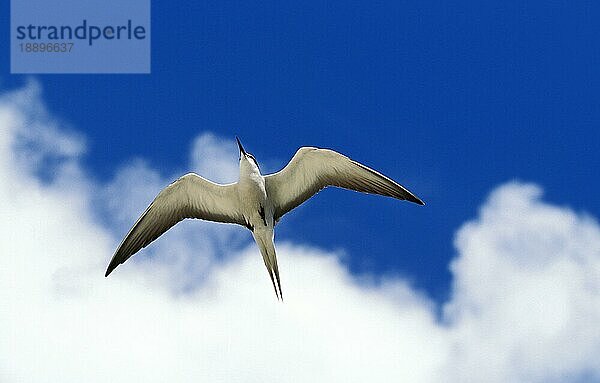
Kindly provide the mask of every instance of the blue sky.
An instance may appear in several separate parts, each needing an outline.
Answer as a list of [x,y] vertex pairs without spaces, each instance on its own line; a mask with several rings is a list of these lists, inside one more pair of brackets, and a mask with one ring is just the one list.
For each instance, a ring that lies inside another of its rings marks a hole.
[[[513,180],[535,183],[544,189],[544,202],[594,216],[599,216],[600,120],[600,4],[590,1],[416,2],[190,2],[183,4],[152,2],[152,73],[148,75],[37,75],[44,102],[54,117],[86,138],[87,150],[80,163],[93,182],[110,183],[123,167],[140,157],[164,178],[191,170],[188,160],[194,138],[209,131],[235,145],[235,134],[268,170],[275,171],[284,166],[298,147],[308,145],[335,149],[378,170],[402,183],[427,203],[424,207],[375,196],[366,196],[342,190],[326,190],[287,216],[277,228],[277,241],[307,244],[326,251],[344,251],[343,263],[354,276],[369,275],[405,278],[440,306],[450,298],[452,279],[449,264],[458,255],[454,243],[456,229],[475,217],[493,189]],[[29,77],[9,74],[9,56],[0,58],[0,87],[4,91],[22,88]],[[5,32],[0,37],[0,50],[8,52],[8,4],[2,3],[0,22]]]
[[[346,249],[351,270],[414,275],[415,283],[442,300],[449,285],[448,260],[453,256],[452,233],[460,223],[476,214],[477,207],[494,185],[514,179],[537,182],[545,187],[547,200],[598,213],[597,181],[600,110],[598,102],[600,60],[598,6],[593,2],[505,2],[439,3],[431,2],[359,2],[283,4],[277,2],[215,3],[189,3],[179,8],[168,2],[152,3],[152,75],[39,75],[47,105],[63,120],[83,131],[90,144],[85,163],[100,180],[113,176],[115,166],[141,156],[163,171],[183,170],[192,138],[202,131],[212,131],[233,141],[236,133],[259,160],[270,160],[271,171],[285,164],[298,147],[306,145],[334,148],[395,178],[428,202],[424,208],[375,197],[328,190],[284,220],[277,237],[297,239],[330,249]],[[9,56],[5,56],[0,65],[4,88],[17,87],[25,81],[23,76],[9,74]],[[401,249],[401,255],[387,256],[389,249]],[[2,24],[9,26],[6,12],[2,12]]]

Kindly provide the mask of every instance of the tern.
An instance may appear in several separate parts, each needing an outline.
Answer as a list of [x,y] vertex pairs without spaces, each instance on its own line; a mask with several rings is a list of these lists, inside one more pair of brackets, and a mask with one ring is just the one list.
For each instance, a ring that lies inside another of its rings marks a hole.
[[278,299],[283,299],[274,242],[274,228],[283,216],[326,187],[331,186],[367,193],[391,197],[424,205],[423,201],[398,183],[378,172],[333,150],[310,147],[303,147],[298,150],[288,164],[279,172],[263,176],[255,157],[244,150],[240,140],[236,137],[239,150],[239,179],[237,183],[222,185],[214,183],[194,173],[189,173],[181,177],[162,190],[132,227],[115,252],[106,271],[106,276],[140,250],[148,245],[176,224],[186,218],[191,218],[242,225],[250,230],[255,241],[258,246]]

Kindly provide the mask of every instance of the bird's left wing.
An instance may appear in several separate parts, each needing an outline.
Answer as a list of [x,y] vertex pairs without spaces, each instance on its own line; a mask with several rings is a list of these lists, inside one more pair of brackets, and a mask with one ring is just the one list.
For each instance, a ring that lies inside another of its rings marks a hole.
[[322,189],[328,186],[334,186],[362,192],[387,196],[402,200],[407,200],[422,205],[423,201],[401,185],[380,173],[333,150],[310,147],[302,147],[296,153],[289,163],[281,171],[265,176],[265,182],[267,193],[273,202],[274,208],[274,220],[278,220],[285,214],[301,204]]
[[212,221],[245,225],[245,219],[238,213],[237,204],[237,195],[236,190],[237,184],[219,185],[192,173],[183,176],[162,190],[134,225],[121,243],[114,255],[107,269],[105,276],[109,275],[116,267],[124,262],[141,249],[145,247],[177,223],[186,218],[197,218]]

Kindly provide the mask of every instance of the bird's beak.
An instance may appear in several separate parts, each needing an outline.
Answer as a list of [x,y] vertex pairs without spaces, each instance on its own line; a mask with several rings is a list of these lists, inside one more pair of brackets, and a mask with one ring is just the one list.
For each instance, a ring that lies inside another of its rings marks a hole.
[[240,151],[240,158],[242,154],[245,156],[246,156],[246,153],[238,137],[236,136],[237,143]]

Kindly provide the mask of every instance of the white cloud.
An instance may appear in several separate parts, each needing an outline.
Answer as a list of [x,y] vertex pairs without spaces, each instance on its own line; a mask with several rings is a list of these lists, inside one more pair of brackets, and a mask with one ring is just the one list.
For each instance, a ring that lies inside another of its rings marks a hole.
[[[87,382],[112,381],[300,382],[304,381],[517,382],[565,381],[600,377],[600,228],[592,218],[541,201],[539,187],[514,182],[496,189],[482,207],[480,216],[462,226],[455,239],[458,254],[451,266],[454,279],[452,296],[443,309],[443,319],[436,320],[436,305],[401,278],[388,278],[373,284],[354,278],[339,261],[339,255],[296,244],[278,243],[286,303],[277,303],[259,255],[243,228],[197,222],[183,224],[105,279],[102,273],[123,231],[173,175],[163,175],[140,160],[122,168],[108,185],[96,185],[78,163],[85,147],[80,136],[67,134],[44,109],[37,86],[32,83],[22,90],[4,95],[0,100],[0,213],[4,217],[0,229],[0,379],[4,382],[31,381]],[[236,181],[236,146],[209,133],[195,140],[191,167],[217,181]],[[214,164],[221,173],[211,173]]]
[[459,257],[451,264],[455,278],[453,296],[445,308],[451,332],[453,354],[451,370],[457,381],[528,381],[540,382],[556,379],[560,381],[582,373],[593,374],[598,378],[600,373],[600,328],[597,324],[600,319],[600,229],[597,222],[588,216],[542,202],[540,187],[511,182],[495,190],[481,210],[480,218],[466,224],[459,230],[456,241]]
[[226,139],[218,137],[212,133],[203,133],[197,137],[194,141],[191,154],[191,161],[193,170],[214,182],[225,183],[235,182],[238,180],[239,168],[235,160],[239,155],[237,145],[233,139]]

